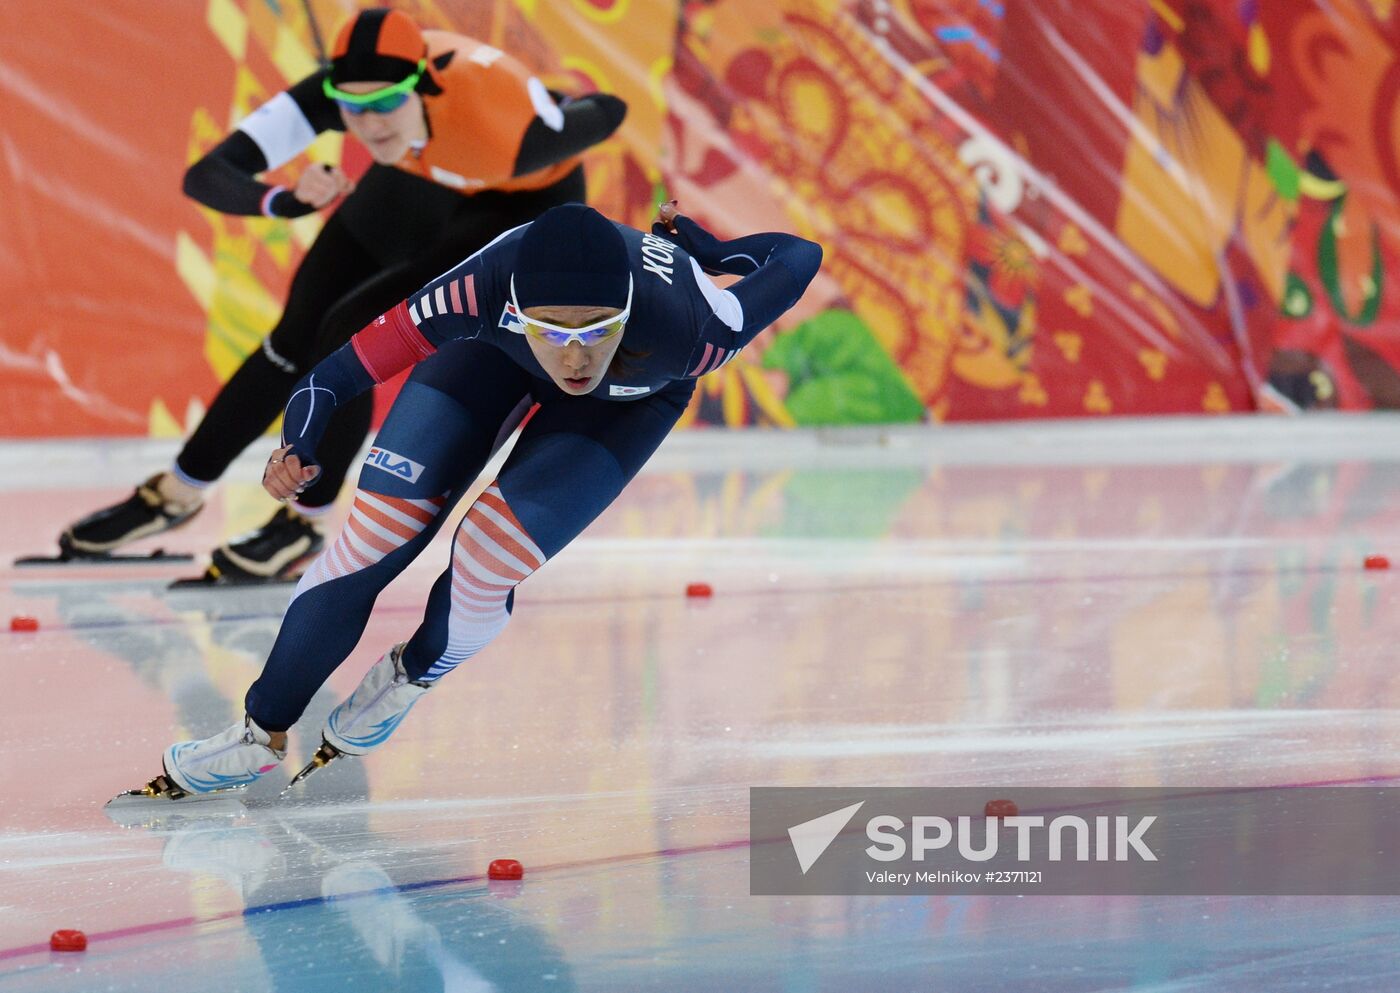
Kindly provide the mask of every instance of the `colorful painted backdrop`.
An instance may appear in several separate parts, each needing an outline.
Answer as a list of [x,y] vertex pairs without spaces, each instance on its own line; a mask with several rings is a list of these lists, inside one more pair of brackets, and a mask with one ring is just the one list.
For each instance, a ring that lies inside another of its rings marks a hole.
[[[704,381],[688,423],[786,425],[1400,406],[1400,294],[1387,278],[1400,253],[1400,18],[1392,0],[402,0],[424,26],[456,29],[513,52],[559,89],[618,92],[632,107],[622,131],[589,157],[591,199],[612,216],[645,226],[658,199],[669,196],[722,236],[780,227],[821,241],[828,262],[798,310],[740,359]],[[105,0],[12,0],[0,6],[0,407],[5,435],[180,434],[273,321],[292,270],[322,222],[222,217],[181,197],[181,172],[251,109],[316,66],[308,5],[290,0]],[[311,154],[362,169],[366,155],[351,141],[327,135]],[[311,0],[309,8],[325,33],[357,6],[354,0]]]

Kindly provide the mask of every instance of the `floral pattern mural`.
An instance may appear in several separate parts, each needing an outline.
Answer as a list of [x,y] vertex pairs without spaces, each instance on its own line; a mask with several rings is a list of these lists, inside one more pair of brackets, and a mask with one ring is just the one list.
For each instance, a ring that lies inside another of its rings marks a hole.
[[[939,0],[401,0],[425,26],[457,29],[515,53],[558,90],[606,89],[627,98],[631,112],[619,134],[588,156],[590,199],[612,216],[643,227],[667,196],[721,236],[778,227],[822,242],[825,268],[797,309],[739,359],[701,383],[686,426],[815,425],[1142,414],[1400,408],[1400,302],[1389,270],[1400,255],[1400,20],[1390,0]],[[0,338],[0,375],[9,430],[16,435],[180,433],[271,323],[291,272],[322,221],[223,218],[179,196],[180,173],[247,111],[316,65],[308,9],[326,33],[358,0],[214,0],[174,5],[61,3],[63,17],[23,4],[0,12],[0,90],[7,98],[6,214],[0,218],[0,282],[13,309]],[[366,162],[355,142],[327,135],[314,154],[356,169]],[[164,87],[155,76],[162,60],[189,85]],[[102,96],[140,90],[139,111]],[[130,45],[100,44],[118,24]],[[73,72],[54,71],[44,58],[71,59]]]

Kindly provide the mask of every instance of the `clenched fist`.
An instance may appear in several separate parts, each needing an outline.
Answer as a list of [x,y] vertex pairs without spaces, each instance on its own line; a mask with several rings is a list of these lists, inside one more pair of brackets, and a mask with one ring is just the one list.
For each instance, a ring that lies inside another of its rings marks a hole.
[[297,456],[288,454],[292,446],[285,446],[274,451],[264,472],[263,483],[264,489],[272,496],[280,501],[286,501],[301,493],[320,473],[319,467],[313,465],[303,466]]
[[301,173],[292,192],[295,198],[303,203],[318,209],[325,207],[343,195],[347,195],[354,190],[355,184],[337,167],[322,163],[312,165]]
[[675,219],[678,214],[678,200],[672,199],[659,205],[656,223],[661,225],[671,234],[677,233],[674,223]]

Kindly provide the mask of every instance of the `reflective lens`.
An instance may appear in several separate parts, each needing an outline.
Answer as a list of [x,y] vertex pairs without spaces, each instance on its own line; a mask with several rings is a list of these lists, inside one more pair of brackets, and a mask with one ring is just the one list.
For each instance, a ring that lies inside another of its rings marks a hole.
[[523,318],[527,334],[550,345],[562,347],[575,339],[585,346],[592,345],[611,337],[624,329],[625,320],[615,319],[609,324],[602,327],[592,327],[587,330],[577,330],[557,329],[551,326],[541,326],[527,318]]
[[328,74],[323,80],[323,93],[352,115],[367,113],[390,113],[403,105],[426,71],[426,60],[420,60],[416,71],[403,80],[386,87],[366,93],[352,93],[334,86]]
[[359,116],[366,113],[386,114],[391,113],[405,104],[409,98],[409,94],[406,92],[385,96],[367,104],[354,104],[341,100],[336,101],[339,107],[353,116]]
[[585,347],[605,340],[621,332],[630,316],[633,288],[632,280],[629,273],[629,290],[626,304],[621,314],[603,319],[585,326],[574,328],[554,324],[526,316],[516,300],[513,274],[510,281],[511,302],[516,315],[522,323],[524,332],[541,341],[556,347],[562,347],[572,341],[577,341]]

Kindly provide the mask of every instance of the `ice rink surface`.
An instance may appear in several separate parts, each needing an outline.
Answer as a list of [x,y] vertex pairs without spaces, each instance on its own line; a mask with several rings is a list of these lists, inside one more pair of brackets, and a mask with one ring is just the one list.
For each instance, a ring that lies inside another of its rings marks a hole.
[[[448,559],[444,536],[383,595],[363,641],[293,732],[288,763],[249,791],[245,811],[179,809],[121,826],[103,814],[104,800],[153,776],[168,741],[210,734],[232,723],[275,635],[290,589],[165,593],[180,567],[9,568],[13,556],[47,550],[63,523],[121,496],[173,453],[164,443],[0,445],[0,617],[37,616],[39,633],[0,633],[0,991],[441,991],[1056,991],[1371,991],[1400,988],[1400,898],[750,897],[749,786],[979,786],[1014,799],[1017,786],[1259,786],[1400,781],[1398,572],[1363,569],[1368,553],[1400,558],[1400,417],[1335,418],[1116,421],[810,434],[693,432],[676,436],[596,526],[520,588],[513,622],[499,641],[436,687],[379,753],[334,764],[286,800],[276,794],[318,743],[320,722],[386,647],[412,633],[429,585]],[[200,553],[272,511],[255,483],[264,451],[238,465],[200,518],[162,544]],[[487,862],[508,856],[527,867],[521,884],[487,884]],[[49,952],[55,928],[84,929],[86,953]],[[711,583],[712,599],[686,599],[690,581]]]

